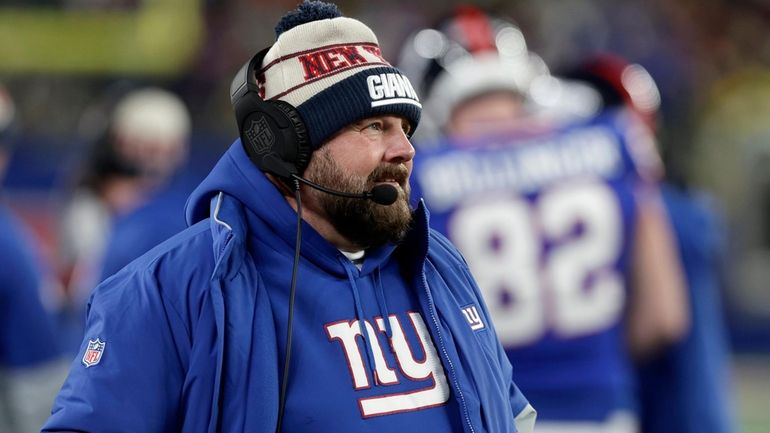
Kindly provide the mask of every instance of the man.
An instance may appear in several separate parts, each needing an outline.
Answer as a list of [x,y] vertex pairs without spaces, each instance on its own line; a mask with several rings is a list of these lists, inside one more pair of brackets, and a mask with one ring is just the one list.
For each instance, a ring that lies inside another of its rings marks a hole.
[[[92,297],[82,350],[55,404],[45,431],[373,432],[390,431],[423,431],[428,424],[436,431],[514,432],[531,430],[535,414],[511,380],[511,369],[487,316],[480,294],[462,259],[444,238],[428,230],[427,212],[421,204],[412,214],[408,206],[409,180],[414,152],[407,135],[418,123],[420,105],[407,80],[381,57],[376,37],[362,22],[341,16],[334,5],[308,1],[284,17],[276,28],[277,40],[268,50],[260,52],[234,80],[236,113],[241,136],[192,195],[186,211],[191,227],[149,252],[102,283]],[[390,190],[392,197],[374,197],[388,206],[354,198],[341,198],[295,183],[302,176],[330,190],[358,197],[361,190]],[[311,151],[307,167],[274,149],[279,143],[301,153],[303,144]],[[242,97],[257,106],[242,114]],[[297,226],[301,228],[301,248],[296,250]],[[296,175],[282,175],[282,167]]]
[[102,267],[110,275],[132,260],[185,227],[183,218],[178,215],[162,216],[163,212],[154,212],[155,223],[140,234],[133,231],[132,241],[128,243],[122,233],[115,233],[116,226],[120,229],[122,220],[130,220],[132,214],[158,201],[157,197],[178,206],[178,199],[168,192],[174,176],[187,159],[191,122],[186,106],[177,95],[157,87],[139,87],[127,91],[122,89],[119,96],[104,97],[114,102],[96,104],[83,115],[84,120],[96,117],[91,111],[97,111],[105,118],[101,121],[82,121],[101,131],[90,133],[97,136],[92,146],[71,201],[62,214],[61,247],[66,267],[74,267],[70,285],[76,296],[86,298],[95,284],[101,281]]
[[[99,115],[107,117],[91,150],[80,180],[62,214],[60,232],[60,271],[67,286],[68,297],[66,345],[74,355],[83,337],[83,319],[88,298],[95,285],[150,249],[185,228],[184,217],[176,210],[183,205],[193,186],[180,188],[177,176],[187,157],[191,122],[186,106],[177,95],[157,87],[141,87],[122,92],[113,104],[97,104],[82,117],[95,117],[91,111],[100,110]],[[103,105],[112,105],[106,111]]]
[[459,247],[479,283],[505,349],[515,368],[514,379],[538,410],[538,432],[633,432],[638,430],[637,403],[631,356],[646,357],[681,337],[687,323],[682,278],[656,185],[660,167],[648,133],[626,113],[615,111],[596,116],[598,97],[589,87],[551,77],[541,60],[527,51],[520,31],[510,23],[485,14],[474,8],[462,8],[439,26],[415,33],[405,48],[401,64],[425,96],[426,113],[440,138],[421,142],[434,151],[422,152],[415,164],[413,186],[421,192],[432,211],[431,224]]
[[[22,433],[38,431],[48,415],[50,405],[65,375],[67,361],[64,361],[51,318],[42,305],[41,298],[44,284],[54,279],[46,279],[39,258],[35,253],[32,242],[22,224],[8,209],[0,205],[0,289],[0,431]],[[14,104],[4,87],[0,86],[0,182],[9,158],[15,114]]]

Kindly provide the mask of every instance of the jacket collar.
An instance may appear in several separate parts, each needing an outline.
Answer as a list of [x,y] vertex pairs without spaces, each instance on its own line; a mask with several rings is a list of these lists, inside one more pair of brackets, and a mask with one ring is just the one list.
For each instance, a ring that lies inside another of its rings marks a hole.
[[[266,242],[276,245],[279,250],[294,249],[296,238],[296,213],[275,185],[250,161],[239,140],[236,140],[215,166],[210,173],[193,192],[187,202],[185,211],[188,226],[211,216],[213,231],[232,231],[228,236],[234,236],[245,243],[247,230]],[[371,272],[385,262],[396,251],[410,267],[419,266],[412,271],[419,270],[427,252],[428,224],[428,212],[421,200],[413,214],[413,224],[401,246],[387,245],[367,250],[364,265],[360,272],[362,275]],[[302,257],[333,275],[344,276],[346,271],[338,258],[343,255],[310,225],[302,221]],[[228,202],[232,197],[243,206],[237,206]],[[222,233],[222,240],[227,237]]]

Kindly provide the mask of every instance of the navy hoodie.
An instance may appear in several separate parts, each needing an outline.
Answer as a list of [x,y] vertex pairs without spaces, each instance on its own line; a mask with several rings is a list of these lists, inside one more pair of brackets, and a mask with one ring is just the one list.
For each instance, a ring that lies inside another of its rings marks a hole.
[[[237,140],[189,199],[186,212],[189,228],[145,254],[97,287],[89,304],[85,339],[43,431],[138,432],[274,432],[277,419],[279,386],[284,360],[288,298],[296,230],[296,214],[272,183],[253,166]],[[480,432],[530,431],[536,414],[511,380],[511,366],[499,344],[478,289],[464,261],[447,240],[428,228],[428,214],[421,202],[414,214],[414,224],[403,243],[368,250],[360,270],[308,224],[303,224],[284,432],[341,432],[424,431],[427,424],[435,431]]]

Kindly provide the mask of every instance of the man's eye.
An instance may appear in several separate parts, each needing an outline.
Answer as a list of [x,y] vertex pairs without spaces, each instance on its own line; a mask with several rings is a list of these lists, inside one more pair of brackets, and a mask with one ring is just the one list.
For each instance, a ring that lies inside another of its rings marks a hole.
[[381,131],[383,130],[383,126],[381,122],[374,122],[367,125],[366,128],[375,130],[376,131]]
[[405,134],[406,135],[408,136],[410,134],[411,130],[411,126],[408,122],[404,122],[402,125],[402,128]]

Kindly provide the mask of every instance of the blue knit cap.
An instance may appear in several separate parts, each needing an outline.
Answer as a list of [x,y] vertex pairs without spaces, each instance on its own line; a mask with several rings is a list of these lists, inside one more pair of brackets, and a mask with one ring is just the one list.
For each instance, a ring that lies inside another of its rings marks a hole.
[[400,115],[407,119],[413,132],[420,119],[421,104],[409,80],[382,57],[376,36],[367,26],[360,21],[342,16],[335,5],[317,1],[307,1],[283,17],[276,27],[277,39],[266,55],[257,77],[263,98],[267,100],[283,100],[295,106],[307,127],[313,149],[317,149],[330,137],[345,126],[365,118],[385,114]]

